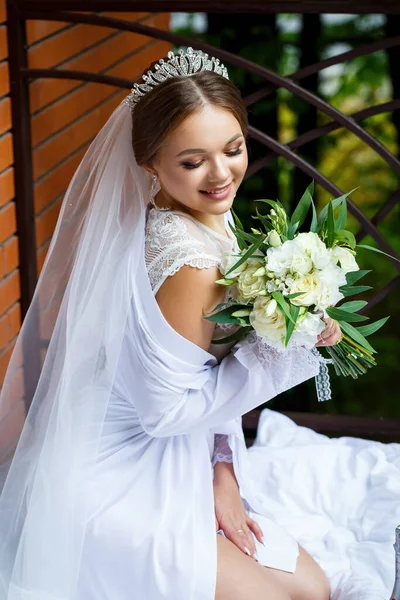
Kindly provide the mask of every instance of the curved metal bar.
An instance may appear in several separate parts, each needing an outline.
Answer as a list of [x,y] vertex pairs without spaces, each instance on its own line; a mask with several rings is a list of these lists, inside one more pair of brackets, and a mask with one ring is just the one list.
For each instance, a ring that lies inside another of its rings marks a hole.
[[22,68],[20,71],[23,76],[33,78],[46,78],[65,79],[89,81],[99,83],[101,83],[117,87],[131,89],[132,85],[132,82],[126,79],[112,76],[82,71],[67,70],[37,69]]
[[[306,161],[297,155],[289,148],[281,144],[266,134],[250,126],[249,131],[254,139],[265,145],[294,164],[320,184],[326,190],[335,196],[339,196],[344,193],[334,184]],[[394,250],[379,231],[368,219],[358,207],[350,200],[348,200],[348,207],[349,211],[359,222],[367,233],[371,235],[383,250],[396,258],[399,258]],[[392,262],[396,269],[400,272],[400,263],[393,260]],[[247,171],[245,177],[248,178]]]
[[[329,67],[355,58],[361,56],[400,45],[400,36],[396,36],[364,45],[342,53],[319,62],[312,65],[308,65],[287,76],[294,81],[298,81]],[[246,106],[265,98],[273,93],[277,89],[273,86],[267,86],[250,94],[244,98]]]
[[397,287],[400,283],[400,273],[383,288],[378,291],[368,302],[368,311],[374,306],[378,304]]
[[378,210],[376,214],[372,217],[371,222],[376,225],[388,215],[395,206],[396,204],[400,202],[400,188],[394,192],[389,200]]
[[270,82],[276,87],[281,87],[290,91],[333,119],[344,126],[373,149],[400,175],[400,161],[382,144],[351,119],[318,97],[297,84],[289,78],[281,76],[268,69],[249,60],[222,49],[214,47],[201,41],[181,36],[139,23],[129,23],[125,21],[100,15],[71,13],[56,11],[50,13],[34,10],[26,10],[26,18],[68,22],[83,23],[98,25],[139,33],[162,40],[187,46],[195,44],[197,48],[214,55],[224,61],[258,75]]
[[[335,130],[342,128],[342,125],[335,122],[331,122],[313,129],[299,136],[287,144],[287,148],[296,149],[309,142],[319,138]],[[362,120],[378,114],[382,114],[386,112],[391,112],[399,108],[400,110],[400,99],[396,99],[388,102],[361,110],[348,116],[356,121]],[[267,166],[277,158],[276,154],[270,153],[252,163],[252,169],[254,166],[254,170],[251,173],[257,172],[260,168]]]

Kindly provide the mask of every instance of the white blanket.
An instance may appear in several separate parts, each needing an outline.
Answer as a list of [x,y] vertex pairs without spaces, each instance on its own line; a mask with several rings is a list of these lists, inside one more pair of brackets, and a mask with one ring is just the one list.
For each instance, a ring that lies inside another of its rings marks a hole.
[[332,439],[304,427],[300,427],[284,415],[265,409],[261,413],[256,440],[248,452],[252,478],[256,485],[258,500],[264,504],[266,514],[285,527],[325,570],[332,585],[332,600],[389,600],[394,581],[395,557],[393,546],[396,525],[400,525],[400,444],[394,443],[389,444],[348,437]]

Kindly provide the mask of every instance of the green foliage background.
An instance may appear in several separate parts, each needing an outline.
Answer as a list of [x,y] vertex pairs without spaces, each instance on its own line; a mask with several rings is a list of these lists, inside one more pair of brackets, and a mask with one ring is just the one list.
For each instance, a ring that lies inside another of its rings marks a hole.
[[[199,15],[187,15],[180,25],[173,27],[175,32],[201,39],[265,66],[283,75],[289,75],[303,65],[307,57],[304,45],[312,43],[315,56],[320,60],[386,37],[397,24],[389,23],[384,15],[327,15],[306,17],[292,14],[268,15],[201,15],[202,27],[198,27]],[[399,386],[400,330],[399,287],[368,313],[372,321],[391,314],[390,322],[369,340],[379,352],[378,366],[356,381],[331,375],[333,401],[322,404],[317,404],[314,383],[308,382],[268,403],[268,407],[283,410],[302,410],[365,416],[400,417]],[[313,148],[300,148],[299,153],[345,192],[358,186],[350,198],[371,219],[399,187],[399,177],[376,153],[354,135],[341,128],[319,139]],[[326,69],[313,81],[305,79],[299,83],[315,92],[333,106],[348,115],[393,99],[394,92],[400,85],[386,51],[378,51]],[[285,159],[277,158],[274,163],[244,181],[236,197],[234,209],[249,227],[252,223],[250,216],[255,210],[253,199],[278,197],[289,211],[299,198],[298,193],[311,181]],[[249,122],[285,144],[298,136],[303,121],[319,127],[330,119],[317,111],[312,113],[306,103],[284,90],[279,90],[276,94],[249,107]],[[399,157],[399,114],[384,113],[361,121],[361,125],[393,153]],[[362,281],[378,290],[389,283],[398,273],[390,261],[374,253],[360,250],[358,259],[360,267],[374,271]],[[400,255],[400,204],[377,227]],[[230,77],[245,95],[263,85],[263,80],[228,65]],[[249,139],[249,163],[268,152],[262,145]],[[317,184],[315,195],[318,209],[327,203],[331,197]],[[347,228],[356,233],[360,228],[356,220],[350,216]],[[376,245],[372,238],[365,236],[362,243]],[[374,293],[365,294],[366,301]]]

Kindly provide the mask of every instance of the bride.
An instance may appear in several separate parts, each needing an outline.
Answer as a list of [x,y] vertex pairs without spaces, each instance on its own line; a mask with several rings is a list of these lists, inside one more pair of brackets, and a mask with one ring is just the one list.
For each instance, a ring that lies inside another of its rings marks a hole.
[[[218,303],[226,301],[225,289],[215,283],[224,251],[238,248],[229,227],[232,202],[247,169],[247,114],[238,90],[229,80],[227,70],[219,61],[190,48],[152,64],[144,77],[111,116],[90,147],[69,186],[34,297],[14,349],[0,399],[0,448],[2,491],[0,498],[0,600],[328,600],[330,592],[326,574],[286,530],[266,516],[249,472],[241,415],[316,374],[320,365],[312,352],[299,347],[279,355],[253,333],[234,345],[212,343],[228,332],[202,317]],[[336,322],[328,322],[318,345],[335,344],[340,334]]]

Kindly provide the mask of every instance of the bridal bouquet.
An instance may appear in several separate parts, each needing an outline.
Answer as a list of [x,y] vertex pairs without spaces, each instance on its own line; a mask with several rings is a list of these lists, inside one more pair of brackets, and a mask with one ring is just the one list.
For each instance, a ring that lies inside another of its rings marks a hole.
[[[356,248],[364,248],[386,254],[370,246],[356,244],[355,236],[345,228],[347,217],[347,198],[351,192],[333,200],[317,215],[313,199],[313,181],[306,190],[290,218],[279,201],[262,199],[255,201],[269,205],[269,214],[261,215],[257,208],[255,219],[259,221],[259,227],[246,232],[235,214],[235,227],[230,225],[240,248],[240,254],[225,253],[220,269],[224,277],[216,283],[231,287],[228,301],[215,307],[208,320],[224,324],[231,323],[240,326],[234,334],[213,342],[222,343],[237,340],[253,329],[271,346],[282,351],[295,345],[312,349],[317,342],[319,334],[327,327],[324,318],[330,317],[339,323],[343,335],[337,344],[326,349],[338,375],[357,377],[376,364],[374,356],[376,352],[366,338],[383,326],[389,316],[374,323],[355,326],[369,319],[358,312],[367,305],[367,301],[357,300],[340,302],[346,298],[363,292],[371,288],[357,282],[370,271],[358,269]],[[299,232],[310,208],[312,212],[311,231]]]

